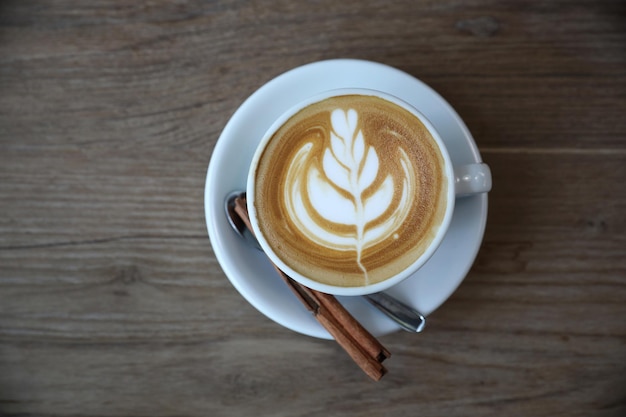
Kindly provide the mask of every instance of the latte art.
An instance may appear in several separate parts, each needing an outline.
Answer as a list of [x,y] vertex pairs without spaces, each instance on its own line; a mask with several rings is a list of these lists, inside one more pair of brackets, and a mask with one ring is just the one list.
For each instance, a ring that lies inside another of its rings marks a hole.
[[293,116],[273,135],[260,158],[255,179],[255,210],[259,227],[267,242],[285,264],[302,275],[323,283],[338,286],[361,286],[383,281],[408,267],[423,253],[433,239],[445,211],[446,183],[443,159],[435,142],[425,126],[412,114],[398,105],[374,96],[349,95],[330,98],[310,105]]
[[[331,113],[330,145],[323,150],[321,170],[316,160],[308,157],[315,144],[306,142],[297,152],[288,168],[283,198],[286,203],[287,215],[307,238],[325,248],[341,251],[356,251],[355,262],[364,275],[364,285],[370,284],[367,269],[362,262],[363,250],[383,241],[391,236],[398,238],[397,230],[407,216],[410,206],[407,202],[412,198],[411,191],[415,182],[408,167],[410,163],[405,152],[399,147],[400,158],[398,162],[402,170],[394,170],[404,175],[400,178],[394,178],[393,172],[383,172],[376,149],[365,141],[362,131],[358,129],[358,112],[352,108],[347,111],[336,109]],[[336,233],[330,225],[353,229],[348,233]],[[396,187],[396,182],[402,186]]]

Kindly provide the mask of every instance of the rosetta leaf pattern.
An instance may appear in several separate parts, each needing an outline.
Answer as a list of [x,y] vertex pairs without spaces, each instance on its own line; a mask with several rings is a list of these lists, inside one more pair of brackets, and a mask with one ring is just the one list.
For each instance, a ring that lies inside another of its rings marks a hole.
[[[356,242],[357,262],[359,266],[367,276],[367,272],[361,261],[361,256],[364,245],[364,234],[366,225],[372,214],[381,214],[385,209],[367,208],[367,202],[363,200],[363,192],[372,185],[378,175],[379,167],[379,160],[376,151],[373,147],[366,144],[362,131],[358,129],[358,114],[353,108],[346,111],[337,108],[331,114],[332,130],[330,134],[330,149],[326,149],[322,161],[322,165],[326,178],[338,188],[348,193],[351,197],[351,201],[354,208],[354,225],[356,229]],[[379,208],[379,202],[370,200],[372,204]]]
[[323,167],[327,178],[340,188],[346,191],[356,198],[374,181],[378,170],[378,158],[375,150],[368,146],[366,159],[366,145],[362,132],[357,130],[358,115],[355,110],[351,109],[346,112],[338,109],[331,113],[331,119],[333,130],[330,134],[330,149],[326,149],[323,159]]
[[[365,286],[369,283],[368,272],[362,262],[363,250],[391,238],[397,239],[399,228],[410,212],[411,190],[415,188],[415,179],[410,170],[411,162],[402,148],[398,149],[399,158],[397,162],[401,167],[402,175],[395,175],[391,172],[383,174],[377,150],[367,141],[359,127],[359,115],[353,108],[346,111],[338,109],[331,113],[331,130],[320,161],[309,156],[314,146],[313,142],[307,142],[296,154],[290,164],[286,181],[289,185],[286,200],[291,219],[306,236],[321,246],[340,251],[356,250],[356,263],[363,274]],[[338,232],[320,219],[338,225],[353,226]],[[390,210],[391,206],[396,206],[396,210]]]

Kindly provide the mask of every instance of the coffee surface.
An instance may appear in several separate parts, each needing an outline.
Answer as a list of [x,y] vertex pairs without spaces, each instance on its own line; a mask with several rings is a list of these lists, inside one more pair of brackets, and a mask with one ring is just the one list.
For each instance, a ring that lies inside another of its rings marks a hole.
[[326,99],[308,106],[293,116],[277,130],[262,153],[255,176],[255,206],[258,224],[267,242],[287,266],[309,278],[329,285],[349,287],[368,285],[388,279],[414,263],[431,243],[445,214],[447,182],[443,158],[434,139],[418,118],[400,106],[378,97],[362,95],[346,95]]

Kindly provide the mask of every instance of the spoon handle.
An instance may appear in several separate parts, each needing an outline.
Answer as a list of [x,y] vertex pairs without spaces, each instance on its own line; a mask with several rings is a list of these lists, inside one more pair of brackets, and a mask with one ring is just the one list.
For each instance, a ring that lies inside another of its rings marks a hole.
[[416,333],[420,332],[424,329],[426,320],[424,316],[414,309],[402,303],[396,299],[384,293],[381,292],[370,294],[364,296],[367,300],[399,325],[400,325],[403,330]]
[[[384,293],[377,293],[364,296],[371,304],[382,312],[395,322],[404,330],[411,332],[421,332],[425,325],[425,318],[422,314],[392,297]],[[245,200],[245,192],[235,191],[228,195],[225,201],[226,214],[233,230],[247,242],[251,244],[257,249],[263,251],[252,231],[249,220]]]

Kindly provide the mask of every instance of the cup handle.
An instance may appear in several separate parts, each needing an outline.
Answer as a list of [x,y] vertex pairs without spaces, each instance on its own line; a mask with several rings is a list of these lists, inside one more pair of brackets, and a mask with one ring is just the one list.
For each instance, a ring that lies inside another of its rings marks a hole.
[[454,167],[455,179],[455,191],[456,197],[462,197],[469,196],[474,194],[483,193],[490,191],[492,187],[492,180],[490,168],[486,163],[476,163],[475,164],[471,164]]

